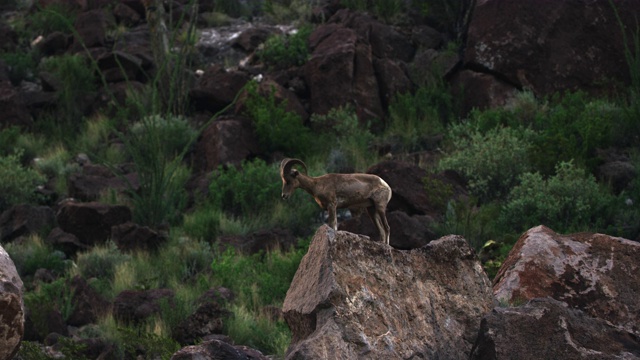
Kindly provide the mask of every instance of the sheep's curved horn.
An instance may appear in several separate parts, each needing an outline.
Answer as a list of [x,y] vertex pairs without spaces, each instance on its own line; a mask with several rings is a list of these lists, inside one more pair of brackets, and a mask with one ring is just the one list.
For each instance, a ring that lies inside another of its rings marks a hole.
[[280,166],[281,177],[289,174],[293,166],[298,165],[302,166],[302,169],[303,167],[305,173],[307,173],[307,168],[304,162],[298,159],[284,158],[281,163]]

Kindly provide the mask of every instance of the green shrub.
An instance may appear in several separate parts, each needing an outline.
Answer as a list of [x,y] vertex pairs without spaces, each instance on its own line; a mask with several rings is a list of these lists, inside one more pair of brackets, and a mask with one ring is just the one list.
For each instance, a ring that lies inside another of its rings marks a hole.
[[301,157],[310,150],[313,138],[309,129],[303,125],[303,122],[299,115],[292,112],[288,112],[285,107],[286,103],[279,103],[277,102],[273,91],[269,96],[265,97],[259,94],[257,83],[251,82],[246,87],[248,95],[245,105],[247,115],[252,119],[256,134],[261,145],[267,152],[275,152],[280,151],[286,153],[290,156],[296,156]]
[[29,309],[29,313],[37,333],[44,338],[52,331],[49,328],[49,318],[51,311],[59,311],[65,321],[71,316],[74,309],[74,305],[72,300],[73,296],[72,290],[66,278],[60,278],[50,283],[39,283],[37,288],[32,291],[25,293],[24,298],[25,307]]
[[5,249],[12,259],[20,276],[24,278],[30,276],[34,275],[37,270],[41,268],[50,270],[55,274],[62,275],[70,264],[64,253],[53,249],[49,246],[45,244],[39,236],[33,235],[20,242],[13,242],[5,245]]
[[452,126],[448,136],[452,139],[453,150],[443,157],[438,165],[441,170],[451,169],[458,172],[467,179],[469,192],[477,197],[481,203],[501,198],[507,195],[512,187],[516,185],[520,175],[531,170],[529,155],[535,133],[527,129],[515,129],[508,127],[495,128],[483,134],[468,122]]
[[12,155],[0,156],[0,212],[5,210],[14,205],[25,203],[34,202],[38,198],[35,191],[37,186],[44,184],[45,178],[33,169],[29,168],[23,167],[20,161],[21,151]]
[[112,281],[114,277],[116,268],[120,264],[129,261],[131,257],[128,255],[121,253],[114,243],[109,242],[103,246],[97,246],[89,251],[77,254],[76,263],[79,273],[86,279],[96,278],[105,279]]
[[16,149],[17,145],[18,138],[20,135],[20,128],[17,126],[10,126],[0,130],[0,156],[6,156],[14,153]]
[[181,163],[185,154],[195,139],[196,133],[188,125],[184,119],[167,115],[146,117],[138,123],[133,125],[131,130],[126,135],[119,134],[120,139],[124,142],[126,153],[132,160],[137,173],[140,187],[136,192],[131,189],[130,194],[132,198],[134,220],[140,224],[156,227],[165,224],[172,224],[182,219],[181,215],[187,200],[185,184],[190,175],[189,169]]
[[309,56],[308,39],[313,29],[309,26],[303,26],[295,32],[289,35],[274,35],[268,38],[261,49],[257,53],[258,58],[270,67],[280,69],[303,65],[307,60]]
[[9,78],[13,85],[18,86],[22,80],[32,80],[37,66],[37,62],[32,53],[27,53],[17,52],[15,53],[8,53],[0,54],[0,59],[5,62],[9,69]]
[[449,201],[447,204],[444,219],[439,223],[435,224],[434,229],[439,236],[454,234],[462,235],[476,251],[479,251],[484,243],[488,240],[497,236],[503,236],[498,227],[497,218],[499,214],[499,206],[495,203],[485,204],[479,207],[475,200],[471,199],[456,201]]
[[319,212],[318,206],[301,191],[297,191],[285,204],[281,199],[281,180],[279,174],[279,169],[276,164],[268,165],[263,160],[257,159],[251,162],[243,162],[241,169],[233,167],[224,170],[220,168],[218,175],[213,178],[209,186],[210,202],[214,215],[216,210],[228,214],[232,217],[240,218],[244,222],[259,220],[264,226],[273,225],[290,228],[295,231],[304,231],[314,220],[314,215]]
[[306,252],[308,244],[304,243],[301,247],[284,252],[280,251],[274,251],[249,255],[243,255],[233,248],[229,248],[215,258],[211,265],[214,277],[221,285],[229,288],[237,294],[239,303],[244,305],[249,309],[258,310],[267,305],[280,305],[284,300],[286,293],[295,274],[302,258]]
[[59,3],[52,3],[45,8],[41,8],[29,16],[27,20],[29,24],[27,28],[31,39],[41,35],[45,36],[56,31],[59,31],[68,34],[72,32],[77,12],[65,4]]
[[361,125],[354,108],[350,106],[331,109],[326,115],[313,114],[311,117],[311,122],[316,130],[320,132],[325,144],[330,144],[326,170],[329,172],[343,172],[364,171],[373,163],[378,159],[375,151],[371,151],[371,146],[375,138],[370,131],[368,126]]
[[239,305],[231,306],[233,316],[225,322],[225,330],[228,336],[232,338],[236,344],[242,344],[259,350],[265,354],[274,355],[278,358],[284,358],[285,353],[291,341],[291,333],[286,323],[282,320],[274,320],[272,314],[251,310]]
[[401,145],[403,151],[410,152],[434,148],[436,144],[431,143],[430,138],[445,131],[445,125],[449,122],[453,107],[452,98],[448,90],[444,87],[422,86],[415,93],[397,94],[389,106],[389,123],[385,131],[385,138]]
[[526,173],[521,176],[519,185],[513,188],[509,195],[507,203],[503,207],[500,218],[505,227],[520,231],[542,224],[547,226],[558,232],[567,232],[593,230],[601,229],[612,220],[607,218],[612,214],[610,206],[615,199],[609,192],[598,185],[594,177],[575,165],[571,162],[562,162],[557,165],[555,175],[546,179],[539,173]]

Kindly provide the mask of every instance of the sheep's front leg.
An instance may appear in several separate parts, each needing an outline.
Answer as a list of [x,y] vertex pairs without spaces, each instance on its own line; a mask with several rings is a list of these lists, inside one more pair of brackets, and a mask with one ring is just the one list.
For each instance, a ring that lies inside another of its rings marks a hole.
[[335,204],[330,204],[327,206],[328,216],[328,224],[335,230],[337,230],[337,205]]

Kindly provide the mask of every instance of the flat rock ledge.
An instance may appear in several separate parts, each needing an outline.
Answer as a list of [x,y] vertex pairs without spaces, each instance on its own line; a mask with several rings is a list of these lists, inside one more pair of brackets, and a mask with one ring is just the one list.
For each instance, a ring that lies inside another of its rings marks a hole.
[[408,251],[397,250],[363,236],[343,231],[335,231],[325,225],[318,229],[307,253],[303,259],[289,289],[283,306],[284,316],[292,332],[292,341],[286,355],[286,359],[419,359],[468,359],[477,335],[482,317],[494,307],[494,299],[490,282],[474,252],[461,236],[447,236],[432,242],[421,248]]

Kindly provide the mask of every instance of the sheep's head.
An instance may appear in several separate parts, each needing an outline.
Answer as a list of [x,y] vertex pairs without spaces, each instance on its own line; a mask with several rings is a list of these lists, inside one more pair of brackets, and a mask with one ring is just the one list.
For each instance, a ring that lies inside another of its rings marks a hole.
[[306,165],[300,159],[294,159],[286,158],[282,160],[280,167],[280,173],[282,180],[283,184],[282,191],[282,198],[286,200],[290,197],[294,190],[299,187],[299,181],[298,176],[300,175],[299,171],[292,167],[296,165],[300,165],[304,169],[305,174],[307,171]]

